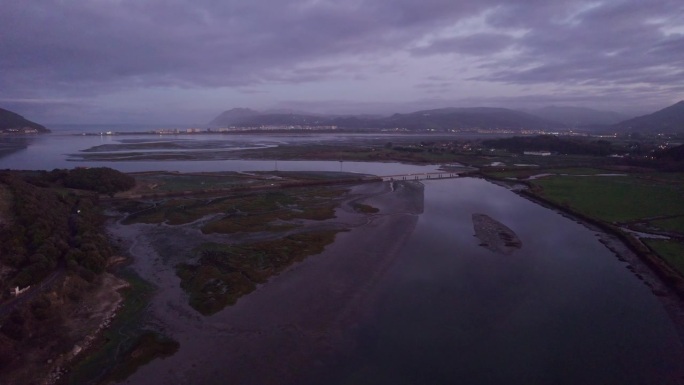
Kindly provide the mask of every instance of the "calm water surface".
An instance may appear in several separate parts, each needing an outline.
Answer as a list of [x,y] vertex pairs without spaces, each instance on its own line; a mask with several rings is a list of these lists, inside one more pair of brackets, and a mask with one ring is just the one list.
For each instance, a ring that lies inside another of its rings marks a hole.
[[[372,314],[361,326],[357,337],[360,348],[349,359],[320,384],[663,384],[681,383],[684,373],[684,352],[676,331],[659,301],[596,237],[594,232],[552,211],[527,201],[505,189],[482,180],[465,179],[425,182],[425,210],[401,257],[386,276]],[[471,217],[472,213],[484,213],[507,225],[519,235],[524,247],[510,255],[496,254],[482,247],[474,236]]]
[[[0,138],[0,147],[21,144],[20,148],[10,154],[0,157],[0,169],[41,170],[51,170],[57,168],[72,168],[81,166],[94,167],[108,167],[125,172],[152,171],[206,172],[219,171],[270,171],[274,170],[287,171],[339,171],[379,175],[391,175],[403,173],[422,173],[436,170],[436,166],[421,166],[390,163],[321,161],[243,160],[179,161],[78,161],[70,160],[70,155],[96,146],[118,144],[135,141],[207,141],[221,144],[234,149],[249,147],[260,147],[291,143],[299,144],[357,140],[384,139],[384,135],[277,135],[273,136],[255,135],[166,135],[84,136],[69,134],[54,133],[45,135],[19,138]],[[155,152],[150,149],[145,152]]]

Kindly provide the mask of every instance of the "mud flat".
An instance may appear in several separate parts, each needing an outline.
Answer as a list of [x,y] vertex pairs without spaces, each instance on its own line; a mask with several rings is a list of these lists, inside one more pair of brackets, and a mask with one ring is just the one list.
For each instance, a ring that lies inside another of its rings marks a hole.
[[476,237],[481,241],[482,246],[496,253],[505,254],[510,254],[514,251],[521,248],[522,244],[516,233],[505,225],[486,215],[477,213],[472,215],[473,224]]
[[[346,226],[349,231],[338,234],[334,243],[326,247],[325,251],[293,265],[229,307],[211,316],[204,317],[188,305],[187,295],[182,291],[173,267],[178,259],[162,247],[164,232],[177,243],[179,238],[172,236],[174,232],[192,230],[152,225],[115,225],[111,229],[117,236],[128,240],[134,260],[133,266],[142,277],[153,282],[159,288],[149,308],[149,322],[180,343],[179,352],[166,359],[152,361],[123,383],[130,384],[147,384],[153,377],[157,383],[246,384],[275,384],[302,383],[316,376],[319,370],[354,348],[351,338],[344,338],[353,332],[359,318],[368,311],[376,285],[393,262],[407,237],[412,233],[423,207],[423,185],[414,182],[367,184],[353,187],[346,202],[336,211],[336,218],[322,222],[322,226]],[[355,204],[366,204],[380,209],[376,214],[361,213],[353,209]]]

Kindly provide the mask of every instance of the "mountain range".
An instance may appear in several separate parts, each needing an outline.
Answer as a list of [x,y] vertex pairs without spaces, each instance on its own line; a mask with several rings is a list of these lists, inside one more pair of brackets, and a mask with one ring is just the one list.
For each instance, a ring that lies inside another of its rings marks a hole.
[[51,131],[39,124],[26,119],[22,116],[11,111],[0,108],[0,133],[12,134],[27,133],[47,133]]
[[425,110],[388,116],[337,116],[302,113],[262,112],[244,108],[235,108],[224,112],[210,122],[210,126],[218,127],[301,126],[334,126],[347,129],[401,129],[409,131],[426,130],[444,131],[451,130],[503,130],[512,131],[535,130],[555,130],[583,129],[587,131],[666,132],[684,132],[684,100],[669,107],[651,114],[629,119],[629,116],[609,111],[601,111],[588,108],[551,106],[534,110],[524,111],[502,108],[479,107],[471,108],[448,108]]
[[637,117],[623,121],[614,126],[621,130],[631,132],[646,132],[650,133],[667,132],[684,132],[684,100],[673,105],[647,115]]
[[242,108],[237,108],[226,111],[210,122],[210,126],[219,127],[233,126],[240,127],[253,127],[266,125],[335,126],[340,128],[355,129],[373,128],[378,129],[435,130],[466,129],[504,129],[511,130],[534,129],[542,129],[551,127],[564,128],[563,124],[547,120],[524,112],[502,108],[476,107],[478,108],[450,108],[425,110],[404,114],[395,114],[387,117],[373,116],[330,116],[300,113],[296,114],[268,113],[261,113],[253,110]]
[[598,125],[612,125],[633,117],[615,112],[609,111],[604,111],[581,107],[553,106],[548,106],[542,108],[525,111],[531,114],[545,119],[562,123],[571,128],[579,128]]

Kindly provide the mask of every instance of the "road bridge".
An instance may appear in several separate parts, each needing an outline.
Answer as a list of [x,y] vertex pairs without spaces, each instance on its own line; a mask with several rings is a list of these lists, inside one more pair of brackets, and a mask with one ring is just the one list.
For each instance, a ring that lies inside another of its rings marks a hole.
[[414,180],[442,179],[452,178],[456,178],[460,176],[458,172],[450,172],[442,171],[440,172],[414,173],[410,174],[402,174],[394,175],[380,176],[383,181],[391,181]]

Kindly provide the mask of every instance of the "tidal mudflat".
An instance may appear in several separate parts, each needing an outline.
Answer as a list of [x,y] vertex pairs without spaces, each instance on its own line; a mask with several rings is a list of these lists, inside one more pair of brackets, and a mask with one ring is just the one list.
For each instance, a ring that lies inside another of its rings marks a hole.
[[[215,234],[205,235],[190,226],[173,226],[140,224],[128,225],[118,224],[110,227],[115,236],[128,240],[135,270],[160,288],[150,306],[149,320],[181,343],[178,353],[164,360],[157,360],[142,368],[126,382],[131,383],[146,383],[152,377],[167,383],[189,382],[206,383],[294,383],[312,374],[311,363],[327,361],[334,362],[337,355],[349,350],[352,339],[346,337],[365,308],[375,283],[389,266],[412,230],[422,209],[422,184],[407,182],[391,188],[388,184],[378,183],[353,187],[333,219],[326,220],[321,226],[348,229],[337,234],[336,241],[319,254],[297,263],[257,287],[254,291],[218,313],[205,317],[188,305],[188,295],[182,290],[174,266],[188,256],[183,254],[206,240],[216,241],[231,237]],[[354,209],[354,203],[367,205],[379,209],[374,215]]]

